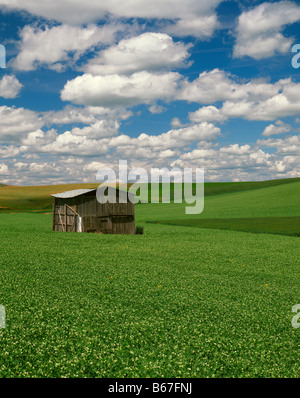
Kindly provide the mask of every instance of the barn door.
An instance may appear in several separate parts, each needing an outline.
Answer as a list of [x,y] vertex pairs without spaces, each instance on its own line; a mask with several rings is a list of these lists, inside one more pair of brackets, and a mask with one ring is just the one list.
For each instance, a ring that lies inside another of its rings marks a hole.
[[66,223],[65,227],[65,231],[70,232],[76,232],[77,228],[77,218],[78,218],[77,214],[70,206],[66,205],[65,205]]

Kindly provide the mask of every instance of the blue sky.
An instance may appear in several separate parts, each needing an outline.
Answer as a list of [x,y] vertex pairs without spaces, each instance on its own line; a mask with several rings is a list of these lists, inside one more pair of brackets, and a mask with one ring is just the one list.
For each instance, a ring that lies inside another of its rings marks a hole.
[[204,168],[206,181],[240,181],[300,177],[300,91],[299,68],[292,68],[292,46],[300,42],[300,3],[295,1],[247,1],[157,0],[108,1],[86,0],[42,1],[0,0],[0,43],[6,47],[6,68],[0,69],[0,181],[7,184],[30,185],[75,182],[95,182],[96,171],[103,166],[117,167],[119,159],[127,159],[131,167],[181,167]]

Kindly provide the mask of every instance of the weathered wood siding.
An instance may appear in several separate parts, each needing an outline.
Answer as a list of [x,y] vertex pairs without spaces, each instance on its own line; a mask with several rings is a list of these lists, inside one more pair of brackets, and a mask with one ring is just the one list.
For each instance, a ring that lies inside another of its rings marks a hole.
[[108,203],[100,204],[97,200],[95,191],[71,198],[55,198],[53,213],[53,231],[76,232],[77,230],[78,217],[81,217],[81,232],[87,232],[122,234],[135,234],[135,217],[134,204],[129,201],[126,203]]

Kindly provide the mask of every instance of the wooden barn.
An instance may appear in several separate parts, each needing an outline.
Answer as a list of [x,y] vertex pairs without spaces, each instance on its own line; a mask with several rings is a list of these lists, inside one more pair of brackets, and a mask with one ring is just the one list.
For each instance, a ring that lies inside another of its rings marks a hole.
[[[98,202],[96,194],[97,189],[79,189],[55,194],[51,195],[55,198],[53,206],[53,231],[102,233],[111,234],[135,234],[135,224],[134,203],[130,202],[134,196],[129,193],[115,189],[116,197],[116,203],[107,202],[103,204]],[[121,192],[126,201],[126,203],[120,203],[120,199]]]

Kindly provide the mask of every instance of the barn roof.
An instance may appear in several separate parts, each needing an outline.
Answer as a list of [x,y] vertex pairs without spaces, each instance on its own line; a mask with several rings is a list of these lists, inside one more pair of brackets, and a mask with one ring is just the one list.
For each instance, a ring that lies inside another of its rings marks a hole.
[[59,198],[70,198],[74,197],[79,196],[88,192],[94,191],[97,189],[79,189],[75,190],[67,191],[60,193],[50,195]]
[[[96,188],[92,189],[80,189],[67,191],[60,193],[52,194],[51,196],[58,198],[71,198],[82,195],[89,192],[95,191],[98,189]],[[135,196],[131,193],[128,193],[128,195],[132,197]],[[110,188],[112,188],[111,186]]]

